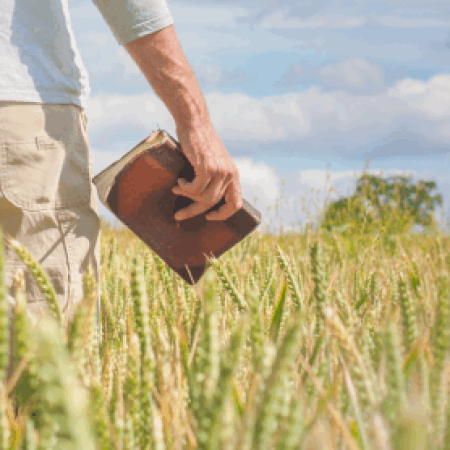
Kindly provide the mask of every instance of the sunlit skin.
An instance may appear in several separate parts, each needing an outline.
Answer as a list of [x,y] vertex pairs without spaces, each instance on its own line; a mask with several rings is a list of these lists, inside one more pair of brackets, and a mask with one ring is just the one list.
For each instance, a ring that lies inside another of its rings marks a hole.
[[173,25],[132,41],[124,46],[137,64],[157,94],[165,104],[175,121],[177,136],[185,155],[195,169],[196,177],[190,184],[181,178],[173,190],[175,194],[191,198],[195,202],[174,215],[176,220],[184,220],[203,213],[219,202],[224,195],[225,203],[219,210],[206,214],[207,220],[226,220],[243,206],[238,170],[214,128],[210,118],[206,104],[195,76],[182,50]]

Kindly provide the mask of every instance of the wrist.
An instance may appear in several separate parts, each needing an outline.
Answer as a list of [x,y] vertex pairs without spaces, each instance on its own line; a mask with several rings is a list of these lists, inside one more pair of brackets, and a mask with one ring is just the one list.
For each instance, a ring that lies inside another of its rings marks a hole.
[[193,89],[181,88],[178,92],[176,97],[171,103],[169,110],[176,124],[176,128],[182,131],[200,127],[210,126],[211,122],[207,106],[199,89],[195,89],[192,85]]

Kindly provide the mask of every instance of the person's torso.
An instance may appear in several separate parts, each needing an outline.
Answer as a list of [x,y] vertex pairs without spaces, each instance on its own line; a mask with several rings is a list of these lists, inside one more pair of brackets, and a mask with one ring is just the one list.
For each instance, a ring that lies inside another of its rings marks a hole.
[[88,77],[76,45],[70,22],[67,0],[0,0],[0,101],[16,101],[46,103],[73,103],[84,107],[89,93]]

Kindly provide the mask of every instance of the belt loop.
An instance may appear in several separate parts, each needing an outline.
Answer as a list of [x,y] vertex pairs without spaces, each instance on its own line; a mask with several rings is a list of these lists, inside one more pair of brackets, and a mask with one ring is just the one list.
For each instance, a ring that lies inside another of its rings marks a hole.
[[38,149],[42,149],[45,143],[43,138],[40,136],[36,136],[35,139],[36,146]]

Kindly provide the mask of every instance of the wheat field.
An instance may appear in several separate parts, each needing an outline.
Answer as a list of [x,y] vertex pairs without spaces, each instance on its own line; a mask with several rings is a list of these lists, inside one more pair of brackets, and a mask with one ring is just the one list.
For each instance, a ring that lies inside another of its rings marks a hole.
[[9,335],[4,285],[0,291],[0,449],[143,449],[231,449],[235,450],[294,449],[450,449],[449,355],[450,333],[449,277],[450,239],[441,232],[392,236],[382,230],[377,234],[346,237],[308,229],[303,233],[285,233],[279,236],[263,235],[256,231],[220,258],[210,260],[211,266],[197,286],[190,286],[174,274],[161,260],[127,230],[120,231],[105,227],[101,235],[101,330],[95,326],[95,281],[90,271],[84,276],[84,297],[70,323],[64,322],[54,291],[38,264],[19,243],[8,240],[40,285],[49,306],[49,315],[38,322],[27,314],[22,272],[16,272],[14,290],[17,303],[13,317],[15,373],[8,380],[5,375],[9,359]]

